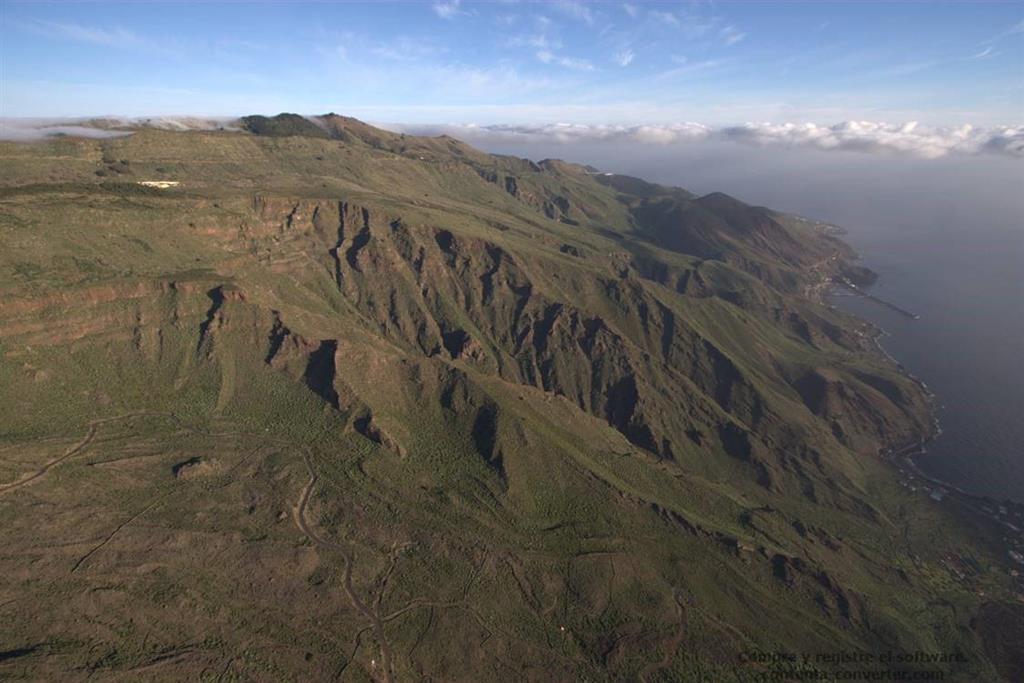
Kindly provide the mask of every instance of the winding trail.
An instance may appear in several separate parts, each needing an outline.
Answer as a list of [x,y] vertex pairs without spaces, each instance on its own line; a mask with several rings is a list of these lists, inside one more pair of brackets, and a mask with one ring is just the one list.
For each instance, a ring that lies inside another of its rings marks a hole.
[[639,680],[646,683],[652,675],[669,666],[675,658],[677,650],[685,638],[686,620],[686,610],[678,594],[674,598],[677,606],[678,624],[677,630],[666,642],[664,656],[660,661],[650,663],[643,668],[638,675]]
[[[348,598],[357,611],[370,621],[380,647],[381,666],[385,683],[393,682],[390,648],[384,630],[385,619],[380,618],[380,609],[384,589],[397,561],[397,553],[403,546],[395,546],[392,551],[391,563],[383,579],[380,592],[372,609],[358,596],[352,584],[353,559],[348,548],[319,536],[313,529],[306,516],[307,508],[318,479],[308,452],[303,451],[303,460],[309,475],[309,480],[301,492],[295,515],[297,526],[313,542],[318,546],[340,552],[345,563],[343,586]],[[138,411],[89,421],[86,435],[60,455],[48,461],[36,470],[28,473],[13,481],[0,485],[0,496],[10,493],[42,478],[54,468],[87,449],[93,443],[101,426],[109,423],[141,417],[165,417],[180,422],[174,413],[151,411]],[[163,500],[157,500],[119,525],[98,544],[77,561],[70,572],[75,572],[124,528],[159,504]]]
[[[386,683],[394,682],[391,647],[385,633],[385,624],[417,609],[462,609],[468,612],[490,636],[491,628],[486,620],[466,599],[446,601],[414,598],[405,605],[386,615],[382,615],[383,600],[389,580],[396,569],[399,553],[410,544],[393,544],[388,567],[376,581],[378,587],[371,607],[356,593],[352,578],[354,559],[348,546],[326,539],[318,534],[307,516],[309,504],[319,479],[308,450],[302,449],[302,456],[309,478],[302,490],[294,510],[295,522],[300,531],[318,547],[332,550],[340,554],[344,563],[343,589],[354,608],[371,623],[357,635],[353,657],[358,649],[362,634],[372,629],[380,649],[380,669]],[[150,411],[138,411],[89,421],[86,435],[60,455],[14,481],[0,484],[0,496],[10,493],[42,478],[54,468],[86,450],[95,440],[101,426],[110,423],[142,417],[165,417],[182,424],[177,415],[168,412]],[[163,502],[162,496],[117,526],[73,565],[71,574],[81,569],[95,553],[105,547],[119,532]],[[502,632],[503,636],[527,646],[536,647],[532,642],[526,641],[509,633]],[[295,447],[290,443],[269,438],[264,444],[275,442],[284,447]],[[262,449],[257,448],[231,469],[235,469]],[[571,661],[579,661],[578,657],[565,657]],[[372,662],[375,672],[379,668]]]
[[308,452],[303,451],[303,460],[309,475],[309,480],[301,493],[295,512],[295,520],[300,530],[316,545],[339,552],[344,560],[344,572],[343,587],[352,605],[365,617],[370,620],[380,647],[381,665],[386,683],[392,683],[391,659],[389,647],[384,629],[384,622],[379,613],[380,595],[376,602],[376,609],[371,609],[357,595],[352,585],[352,575],[353,559],[347,547],[323,538],[313,531],[312,527],[306,517],[309,502],[318,480],[318,476],[312,464]]
[[91,557],[105,546],[123,529],[163,502],[163,497],[161,497],[114,528],[99,544],[95,546],[79,559],[74,565],[69,573],[75,573]]
[[0,485],[0,496],[22,487],[44,476],[54,467],[81,452],[91,444],[97,433],[99,426],[112,422],[146,416],[154,416],[169,417],[176,420],[177,418],[171,413],[140,411],[90,421],[88,430],[83,439],[56,458],[49,461],[36,471],[28,474],[12,482]]

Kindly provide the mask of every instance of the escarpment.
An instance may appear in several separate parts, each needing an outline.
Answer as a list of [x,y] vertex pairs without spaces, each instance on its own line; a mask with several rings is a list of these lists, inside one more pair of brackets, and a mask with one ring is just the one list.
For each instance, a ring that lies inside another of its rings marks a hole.
[[[746,276],[729,275],[715,256],[733,240],[750,240],[768,254],[783,253],[794,280],[805,277],[800,265],[832,248],[831,244],[800,246],[779,222],[722,194],[695,199],[678,191],[659,195],[642,185],[631,216],[644,228],[622,262],[616,252],[585,251],[557,242],[528,252],[487,228],[453,229],[438,221],[355,197],[299,198],[260,193],[252,195],[234,229],[226,224],[204,232],[262,255],[277,277],[305,278],[310,268],[323,272],[333,284],[334,294],[319,294],[331,309],[351,312],[353,325],[417,359],[434,359],[563,397],[617,430],[634,445],[660,457],[693,464],[718,452],[751,464],[751,477],[765,485],[792,478],[778,448],[825,450],[832,441],[868,452],[924,429],[920,421],[904,427],[916,407],[890,380],[864,372],[828,383],[810,368],[794,380],[770,370],[783,362],[766,339],[740,339],[706,324],[709,317],[720,316],[742,326],[752,313],[771,310],[775,321],[781,297],[768,278],[737,294]],[[256,296],[251,302],[266,327],[253,334],[267,339],[265,363],[292,376],[376,442],[397,445],[372,421],[367,403],[345,382],[347,368],[336,340],[309,338],[291,332],[288,311]],[[770,335],[817,348],[851,348],[855,343],[808,306],[801,314],[790,300],[784,328]],[[226,300],[247,300],[240,289],[217,284],[206,292],[208,306],[197,332],[196,350],[210,356]],[[505,181],[505,189],[519,200],[522,183]],[[663,247],[697,261],[680,262],[659,249]],[[549,174],[549,164],[535,167],[534,174]],[[668,215],[652,201],[675,206]],[[691,228],[691,212],[703,217]]]
[[[316,241],[344,302],[358,312],[360,324],[418,356],[464,364],[468,372],[488,374],[567,398],[583,410],[606,421],[636,446],[664,458],[693,460],[710,456],[715,449],[753,464],[753,476],[763,483],[791,478],[790,468],[771,452],[788,443],[794,452],[805,450],[808,442],[824,450],[831,437],[863,451],[890,437],[889,426],[907,415],[902,395],[882,393],[853,376],[844,387],[857,409],[824,416],[819,406],[807,396],[806,382],[790,382],[763,369],[779,363],[768,348],[746,349],[743,340],[709,334],[690,317],[689,307],[735,308],[734,285],[707,280],[699,266],[682,269],[648,249],[623,272],[614,259],[590,258],[567,261],[563,246],[527,256],[510,250],[497,235],[484,236],[403,218],[399,213],[341,200],[319,200],[302,208],[303,221],[296,221],[296,205],[284,200],[274,218],[260,205],[260,216],[303,239]],[[788,332],[800,343],[822,346],[854,344],[814,314],[790,312]],[[812,416],[828,420],[825,437]],[[789,413],[799,407],[808,412],[794,421]],[[803,248],[792,258],[807,259]],[[756,222],[754,232],[770,229]],[[784,230],[772,221],[770,230]],[[773,295],[758,295],[768,303]],[[735,445],[741,433],[744,447]]]
[[[878,390],[888,381],[862,373],[839,385],[847,410],[826,411],[812,384],[813,372],[793,381],[764,372],[778,362],[767,343],[747,349],[744,340],[713,333],[696,317],[736,308],[735,286],[703,260],[684,267],[639,242],[624,271],[614,253],[572,257],[561,243],[527,255],[495,234],[451,229],[432,221],[404,217],[403,212],[348,198],[295,199],[262,193],[253,195],[232,239],[227,225],[214,233],[265,256],[271,269],[282,278],[315,266],[329,276],[339,300],[329,305],[351,310],[359,327],[418,356],[465,364],[468,372],[488,374],[567,398],[581,409],[606,421],[636,446],[662,457],[692,462],[719,452],[735,453],[733,430],[748,434],[745,462],[752,452],[758,481],[786,479],[785,467],[773,479],[762,472],[780,465],[770,452],[780,444],[817,443],[821,451],[831,438],[862,451],[876,450],[907,416],[903,392]],[[344,363],[335,368],[328,341],[299,341],[287,330],[289,314],[275,308],[268,329],[259,332],[270,340],[267,363],[285,369],[331,406],[349,414],[359,399],[349,388],[338,392],[335,377],[344,378]],[[802,343],[822,346],[851,344],[834,330],[810,310],[802,315],[792,311],[787,319],[800,321],[788,331]],[[198,330],[195,348],[209,354],[225,298],[244,299],[239,290],[218,285],[207,290],[208,308]],[[790,419],[795,406],[804,408],[806,418]],[[767,308],[777,294],[757,294]],[[823,435],[813,416],[828,424]],[[284,352],[305,360],[284,360]],[[899,428],[901,438],[914,432]]]

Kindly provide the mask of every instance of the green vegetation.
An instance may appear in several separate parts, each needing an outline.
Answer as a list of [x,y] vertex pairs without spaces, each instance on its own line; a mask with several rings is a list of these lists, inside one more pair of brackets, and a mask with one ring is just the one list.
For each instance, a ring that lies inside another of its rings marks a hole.
[[280,137],[291,136],[300,136],[325,138],[329,136],[326,131],[320,128],[306,118],[296,114],[283,113],[273,117],[269,117],[256,115],[243,117],[241,121],[244,129],[256,135]]
[[[1016,680],[1011,623],[1021,620],[998,531],[981,518],[901,488],[881,453],[924,439],[933,429],[927,393],[877,351],[867,327],[819,301],[829,277],[856,273],[851,251],[825,226],[714,194],[704,197],[563,162],[487,155],[451,138],[405,137],[331,114],[318,122],[282,115],[243,118],[243,131],[169,132],[142,127],[126,138],[0,144],[0,529],[0,676],[13,679],[404,680],[754,680],[766,667],[741,661],[745,652],[961,653],[944,680]],[[951,554],[973,569],[962,577],[949,569]],[[163,190],[135,184],[152,179],[181,183]]]

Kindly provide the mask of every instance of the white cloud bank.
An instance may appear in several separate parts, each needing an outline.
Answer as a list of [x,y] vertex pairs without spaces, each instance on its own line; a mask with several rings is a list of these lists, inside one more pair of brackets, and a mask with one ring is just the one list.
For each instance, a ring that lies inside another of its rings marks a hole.
[[200,117],[148,117],[126,118],[109,117],[107,118],[79,119],[74,120],[19,118],[0,118],[0,140],[23,142],[38,140],[50,137],[67,136],[93,138],[111,138],[131,135],[134,128],[145,127],[176,131],[203,130],[240,130],[237,117],[206,118]]
[[18,124],[13,124],[8,121],[0,121],[0,140],[5,140],[19,142],[27,142],[42,139],[47,137],[66,136],[71,136],[93,138],[104,138],[121,137],[131,134],[126,131],[107,130],[93,127],[73,125],[50,125],[38,126]]
[[425,125],[379,124],[391,130],[417,134],[435,135],[445,133],[471,142],[478,141],[544,143],[564,143],[606,141],[621,141],[654,144],[668,144],[706,139],[713,130],[703,124],[687,122],[667,125],[599,125],[560,123],[537,125],[515,125],[499,124],[482,126],[473,124],[453,125]]
[[[954,127],[931,127],[912,122],[899,124],[865,121],[847,121],[832,125],[809,123],[753,123],[715,128],[696,122],[638,125],[607,125],[562,123],[531,125],[500,124],[488,125],[462,124],[440,125],[418,124],[376,124],[393,131],[427,135],[448,134],[472,143],[512,143],[553,144],[620,142],[656,145],[669,145],[709,141],[728,141],[759,146],[779,146],[876,153],[894,153],[932,159],[952,154],[967,155],[990,154],[1024,158],[1024,126],[977,127],[969,125]],[[130,134],[131,128],[146,127],[181,130],[237,129],[237,119],[189,117],[140,117],[132,119],[57,120],[53,119],[0,119],[0,140],[27,141],[55,135],[74,135],[88,137],[107,137]]]
[[821,125],[813,123],[754,123],[716,128],[693,122],[628,126],[577,124],[509,125],[388,126],[409,133],[437,134],[442,132],[471,141],[554,143],[621,141],[665,145],[707,140],[725,140],[761,146],[809,147],[824,150],[895,153],[934,159],[949,154],[996,154],[1024,158],[1024,126],[1008,126],[984,128],[965,125],[958,127],[929,127],[912,122],[900,124],[864,121],[847,121],[833,125]]
[[951,153],[969,154],[994,153],[1024,158],[1024,126],[1011,127],[979,128],[968,125],[957,127],[926,127],[913,122],[902,124],[893,124],[865,121],[848,121],[830,126],[823,126],[812,123],[794,124],[748,123],[741,126],[723,128],[717,133],[723,138],[760,145],[778,144],[811,147],[827,150],[837,149],[869,152],[884,151],[909,154],[926,158],[936,158]]

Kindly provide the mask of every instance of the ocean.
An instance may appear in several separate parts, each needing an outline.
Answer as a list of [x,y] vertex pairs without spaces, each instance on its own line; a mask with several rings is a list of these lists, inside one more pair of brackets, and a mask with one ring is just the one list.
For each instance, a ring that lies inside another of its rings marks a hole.
[[1022,314],[1021,279],[1024,263],[1019,230],[1008,233],[981,225],[970,231],[944,230],[930,222],[892,231],[878,225],[850,227],[846,240],[862,254],[863,262],[881,275],[870,292],[920,316],[916,321],[860,296],[832,297],[834,305],[869,320],[887,331],[880,344],[934,392],[941,432],[914,461],[926,474],[974,493],[1024,502],[1024,318]]

